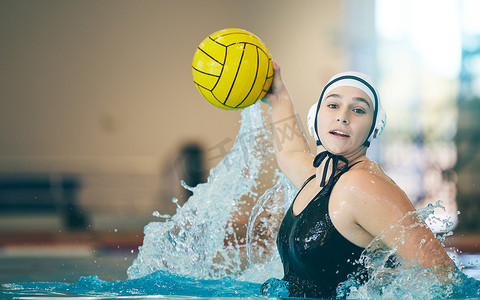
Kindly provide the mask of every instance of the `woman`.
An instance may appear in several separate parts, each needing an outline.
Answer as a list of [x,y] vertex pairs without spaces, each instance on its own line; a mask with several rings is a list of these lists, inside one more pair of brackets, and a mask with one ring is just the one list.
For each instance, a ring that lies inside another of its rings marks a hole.
[[[346,280],[349,273],[364,279],[364,267],[357,262],[363,249],[387,227],[397,222],[415,209],[405,194],[384,172],[379,165],[366,157],[366,152],[371,140],[382,132],[386,119],[378,95],[369,78],[360,73],[352,72],[342,73],[332,77],[325,87],[318,102],[309,110],[308,123],[309,130],[317,142],[316,156],[310,152],[308,143],[296,119],[293,102],[282,80],[279,66],[274,62],[274,78],[271,89],[266,98],[272,109],[273,123],[296,128],[298,133],[280,143],[280,139],[275,139],[276,156],[280,169],[299,190],[280,227],[277,239],[277,244],[284,268],[284,281],[288,282],[289,296],[335,298],[337,285]],[[416,259],[419,264],[433,270],[438,278],[445,281],[448,273],[454,269],[454,264],[427,226],[412,226],[404,240],[396,252],[405,261]],[[397,237],[385,236],[382,241],[387,245],[393,245]],[[415,217],[405,219],[406,225],[420,222]],[[262,289],[268,294],[268,280]]]

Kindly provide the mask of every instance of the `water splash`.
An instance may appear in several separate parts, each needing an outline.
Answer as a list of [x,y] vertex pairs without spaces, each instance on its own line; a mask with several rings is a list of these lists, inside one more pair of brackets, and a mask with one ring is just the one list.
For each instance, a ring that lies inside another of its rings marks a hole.
[[[397,255],[397,250],[409,235],[411,229],[417,227],[426,227],[425,221],[434,222],[446,229],[452,228],[451,220],[435,217],[435,209],[445,210],[439,201],[435,205],[430,204],[425,208],[409,213],[396,223],[387,228],[369,244],[362,254],[360,260],[366,267],[368,271],[368,281],[360,283],[352,276],[346,281],[340,284],[337,290],[338,296],[350,299],[429,299],[478,298],[480,294],[480,282],[463,274],[460,267],[449,274],[447,284],[440,282],[434,271],[419,265],[416,260],[404,261]],[[441,242],[453,232],[445,231],[446,232],[435,237]],[[382,241],[388,236],[390,240],[395,240],[394,244],[387,247]],[[423,239],[419,242],[418,249],[426,245],[427,241]]]
[[[230,152],[210,172],[207,182],[193,187],[183,186],[194,192],[183,207],[178,207],[176,214],[164,222],[152,222],[144,228],[145,237],[138,256],[128,271],[129,278],[139,278],[159,270],[167,270],[176,274],[205,279],[215,279],[231,276],[239,277],[250,268],[255,268],[257,275],[259,266],[265,267],[263,263],[277,265],[268,269],[278,270],[279,261],[275,249],[275,238],[287,199],[293,199],[292,194],[295,192],[288,181],[276,168],[271,135],[259,103],[243,110],[240,131]],[[254,278],[259,281],[266,279],[266,275]]]

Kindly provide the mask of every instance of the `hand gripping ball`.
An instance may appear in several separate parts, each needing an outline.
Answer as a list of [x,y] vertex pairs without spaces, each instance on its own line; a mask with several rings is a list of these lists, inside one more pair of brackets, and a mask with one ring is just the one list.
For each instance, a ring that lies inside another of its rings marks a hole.
[[260,39],[250,32],[240,29],[229,28],[213,33],[200,44],[194,55],[192,66],[193,79],[202,96],[214,105],[221,108],[230,110],[241,109],[251,105],[263,98],[269,89],[273,78],[273,67],[269,51]]

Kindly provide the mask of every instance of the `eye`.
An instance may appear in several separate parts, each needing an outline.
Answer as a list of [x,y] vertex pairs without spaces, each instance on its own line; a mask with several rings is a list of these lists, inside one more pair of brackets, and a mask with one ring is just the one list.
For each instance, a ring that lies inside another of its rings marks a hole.
[[334,109],[338,108],[338,106],[339,105],[335,104],[331,103],[333,104],[327,104],[327,107]]
[[354,112],[360,114],[366,114],[366,111],[360,108],[355,108],[357,109],[353,109]]

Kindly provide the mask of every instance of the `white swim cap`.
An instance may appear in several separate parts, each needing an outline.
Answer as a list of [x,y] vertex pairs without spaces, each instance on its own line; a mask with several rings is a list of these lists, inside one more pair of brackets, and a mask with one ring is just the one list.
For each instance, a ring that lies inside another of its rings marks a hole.
[[315,103],[310,109],[307,116],[307,124],[309,132],[314,138],[316,141],[317,145],[322,145],[318,135],[317,124],[318,111],[321,103],[328,93],[332,90],[338,87],[345,86],[355,87],[361,90],[367,94],[373,103],[374,113],[372,125],[367,138],[363,144],[368,147],[372,139],[377,137],[382,133],[386,123],[386,115],[381,105],[379,96],[373,85],[372,80],[366,75],[362,73],[352,71],[340,73],[331,78],[324,88],[318,102]]

